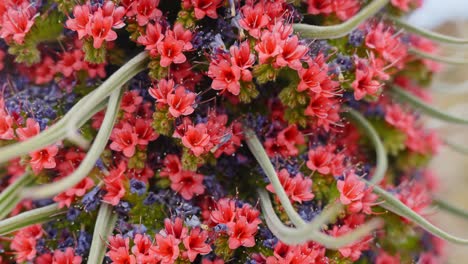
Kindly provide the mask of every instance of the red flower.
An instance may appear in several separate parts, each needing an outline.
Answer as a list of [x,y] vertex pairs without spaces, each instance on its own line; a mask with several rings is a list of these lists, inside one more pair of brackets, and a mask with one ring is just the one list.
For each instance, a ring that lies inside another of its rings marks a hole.
[[76,5],[73,10],[73,13],[74,19],[70,18],[66,21],[66,25],[69,29],[77,32],[78,34],[78,38],[81,39],[88,34],[87,31],[87,26],[90,19],[90,11],[88,5]]
[[[154,257],[151,255],[150,250],[152,246],[152,242],[148,236],[144,234],[136,234],[134,240],[134,245],[131,250],[131,252],[135,255],[136,259],[136,263],[150,263],[155,262]],[[128,257],[125,258],[128,259]]]
[[308,155],[307,167],[313,171],[317,171],[320,173],[325,175],[330,174],[331,170],[331,163],[333,156],[333,155],[328,148],[321,146],[314,149],[309,150]]
[[56,167],[56,163],[55,158],[58,152],[58,147],[55,145],[51,145],[41,150],[35,151],[30,153],[31,160],[29,162],[35,174],[39,173],[43,168],[50,169],[52,169]]
[[42,62],[37,65],[36,66],[33,70],[34,70],[34,78],[35,78],[34,82],[37,84],[44,84],[50,82],[53,78],[55,74],[57,69],[56,69],[54,60],[50,57],[46,56],[42,61]]
[[211,211],[210,216],[211,221],[212,221],[216,224],[226,224],[233,221],[236,215],[236,208],[235,201],[225,198],[219,200],[216,204],[216,208],[215,209]]
[[244,29],[248,31],[251,36],[255,38],[260,38],[261,30],[266,27],[269,23],[269,17],[265,13],[265,9],[263,4],[259,3],[254,6],[250,5],[246,5],[241,8],[242,16],[239,21],[239,25]]
[[171,235],[169,235],[165,237],[159,234],[156,234],[156,247],[152,248],[152,251],[156,254],[156,258],[161,260],[162,263],[174,263],[175,261],[179,256],[180,251],[178,246],[179,242]]
[[25,36],[30,30],[34,23],[35,16],[31,11],[27,9],[25,10],[21,8],[18,9],[14,8],[8,8],[5,14],[3,15],[2,24],[0,28],[0,37],[7,40],[13,39],[17,44],[23,44]]
[[116,32],[112,30],[113,24],[114,24],[113,17],[108,17],[103,15],[102,9],[100,9],[93,14],[86,28],[87,34],[93,37],[93,48],[99,49],[104,41],[111,41],[116,40],[117,36]]
[[170,177],[171,183],[171,189],[180,194],[184,199],[189,200],[193,198],[193,196],[203,194],[205,190],[203,183],[203,175],[190,171],[183,171]]
[[346,176],[345,180],[337,180],[337,187],[340,193],[340,202],[345,205],[348,205],[350,211],[355,213],[360,211],[363,207],[362,200],[364,197],[366,188],[366,184],[358,178],[355,174],[351,172],[351,173]]
[[402,68],[404,64],[403,58],[405,57],[407,52],[407,48],[402,44],[400,40],[391,27],[385,28],[384,23],[379,23],[372,28],[365,38],[365,42],[366,46],[372,49],[375,49],[378,54],[384,59],[399,68]]
[[186,58],[182,51],[185,45],[185,42],[181,40],[177,40],[171,36],[166,36],[166,38],[158,43],[157,46],[158,51],[161,56],[160,63],[161,67],[168,67],[171,63],[180,64],[185,62]]
[[15,136],[12,126],[13,124],[13,117],[12,117],[3,109],[2,104],[3,104],[0,97],[0,139],[5,140],[10,140],[14,138]]
[[161,230],[160,233],[161,234],[165,236],[170,235],[174,236],[174,237],[178,242],[179,243],[187,237],[188,233],[188,232],[187,228],[183,226],[183,221],[180,217],[176,217],[173,222],[167,218],[164,221],[165,230]]
[[145,46],[145,50],[148,50],[150,54],[152,57],[156,57],[159,53],[158,52],[157,46],[161,41],[164,37],[165,36],[161,33],[162,29],[160,23],[152,24],[151,23],[146,26],[146,30],[145,34],[140,34],[142,35],[138,37],[137,42]]
[[300,82],[297,88],[298,91],[302,91],[309,90],[313,92],[318,94],[322,92],[321,84],[328,78],[327,72],[328,70],[326,66],[322,67],[315,63],[309,61],[307,69],[303,68],[298,69],[298,73],[300,78]]
[[[371,241],[371,237],[369,236],[364,238],[359,241],[347,246],[343,247],[338,250],[342,256],[346,258],[350,258],[353,261],[357,261],[360,257],[363,251],[367,250],[369,247],[369,242]],[[346,225],[343,225],[339,227],[335,225],[331,231],[330,232],[331,235],[337,237],[341,236],[351,231],[350,227]]]
[[137,264],[136,257],[130,254],[129,253],[129,239],[128,237],[124,239],[121,234],[116,236],[110,236],[109,239],[109,250],[106,254],[113,262],[115,264]]
[[192,38],[192,32],[189,30],[185,30],[185,29],[182,23],[176,22],[173,28],[173,30],[168,30],[167,35],[168,35],[179,41],[183,41],[184,43],[183,50],[185,51],[190,50],[194,47],[193,46],[191,42]]
[[251,81],[252,79],[252,75],[250,71],[249,70],[253,65],[255,61],[255,56],[251,53],[249,43],[246,41],[237,46],[234,45],[230,47],[231,61],[232,64],[237,66],[240,68],[241,72],[241,79],[244,81]]
[[134,113],[137,109],[137,108],[143,101],[143,97],[140,96],[138,91],[136,90],[132,90],[124,93],[121,103],[121,109],[128,113]]
[[150,20],[156,20],[162,16],[162,12],[157,8],[159,4],[159,0],[137,0],[132,2],[131,9],[127,12],[127,16],[136,16],[136,19],[139,26],[144,26],[149,23]]
[[210,137],[207,133],[207,128],[205,124],[200,123],[195,126],[189,125],[185,133],[182,138],[182,142],[184,146],[190,149],[193,153],[197,157],[204,153],[208,150],[211,149],[210,144]]
[[124,163],[120,163],[118,167],[111,170],[109,175],[104,179],[104,185],[105,183],[104,189],[106,192],[102,200],[112,205],[117,205],[122,197],[124,197],[126,191],[123,182],[124,178],[123,177],[123,173],[125,172],[126,166]]
[[374,70],[368,65],[368,61],[364,59],[357,59],[356,64],[356,72],[355,70],[356,78],[354,82],[353,80],[352,87],[354,90],[354,96],[356,100],[360,100],[366,96],[367,94],[371,95],[375,95],[378,91],[382,85],[376,80],[374,80],[375,74]]
[[151,96],[156,99],[157,102],[166,104],[168,95],[172,93],[174,89],[174,82],[171,78],[171,80],[161,79],[156,86],[157,87],[150,87],[148,91]]
[[228,245],[230,249],[236,249],[241,246],[248,247],[253,247],[255,244],[255,234],[257,231],[257,225],[248,223],[246,217],[239,217],[235,222],[231,222],[227,223],[229,239],[228,240]]
[[360,9],[360,5],[359,1],[355,0],[334,0],[332,4],[333,4],[333,8],[334,12],[340,20],[345,21],[349,19],[355,15],[359,10]]
[[214,90],[221,90],[223,94],[223,92],[227,90],[234,95],[239,95],[240,91],[240,87],[241,71],[239,67],[235,65],[231,65],[227,60],[222,59],[219,61],[211,61],[208,72],[208,76],[213,79],[211,86]]
[[194,8],[195,14],[196,19],[201,19],[205,17],[205,15],[211,18],[216,19],[218,16],[216,10],[221,4],[222,0],[192,0],[192,4]]
[[16,235],[13,239],[10,246],[16,255],[16,259],[17,263],[22,263],[28,261],[30,261],[34,259],[37,253],[36,248],[36,238],[25,236],[20,236]]
[[[308,178],[304,178],[299,172],[295,177],[291,178],[290,175],[286,169],[282,169],[278,174],[281,184],[285,190],[289,198],[293,201],[300,203],[304,201],[309,201],[313,199],[315,195],[311,192],[312,190],[312,180]],[[271,183],[267,185],[266,189],[273,193],[276,193]]]
[[124,123],[121,128],[114,128],[110,138],[113,142],[110,144],[110,148],[115,151],[122,151],[125,156],[129,158],[133,156],[136,150],[136,146],[138,143],[138,135],[133,130],[133,129],[129,123]]
[[297,36],[293,36],[285,40],[281,53],[277,56],[276,61],[276,67],[283,67],[288,66],[293,69],[298,70],[302,69],[302,64],[300,60],[307,54],[308,48],[303,45],[299,45],[299,40]]
[[399,254],[393,255],[389,254],[386,252],[382,250],[380,250],[376,258],[375,263],[376,264],[400,264],[401,262]]
[[55,196],[53,200],[59,203],[59,208],[61,208],[65,206],[69,207],[76,197],[80,197],[84,195],[85,194],[87,190],[91,189],[94,185],[94,181],[92,180],[88,177],[87,177],[81,181],[73,187],[68,189],[65,191],[56,196]]
[[85,68],[87,66],[86,65],[83,61],[83,51],[77,49],[69,52],[65,52],[61,55],[61,59],[57,62],[56,70],[54,71],[62,73],[65,77],[69,77],[74,73]]
[[194,112],[194,107],[196,95],[195,93],[188,91],[182,86],[178,86],[175,90],[175,92],[167,95],[167,103],[169,106],[169,110],[170,114],[174,117],[178,117],[182,115],[189,115]]
[[392,0],[391,3],[394,7],[396,7],[401,10],[405,12],[408,12],[410,8],[417,8],[421,6],[422,4],[422,0]]
[[81,264],[82,260],[82,256],[76,256],[73,248],[69,247],[65,249],[65,253],[60,250],[56,250],[54,251],[53,260],[52,264]]
[[159,135],[155,132],[151,125],[152,120],[144,119],[138,119],[135,121],[134,128],[134,132],[137,134],[138,138],[138,144],[141,145],[147,145],[148,143],[157,139]]
[[260,64],[266,64],[271,63],[274,58],[282,52],[283,41],[281,39],[279,34],[277,34],[267,31],[265,31],[261,36],[261,40],[259,41],[255,47],[255,49],[258,53],[259,59]]
[[191,230],[190,235],[186,237],[183,241],[184,246],[187,251],[188,259],[189,257],[190,263],[194,261],[198,254],[203,255],[205,255],[212,251],[210,245],[205,242],[207,240],[208,236],[207,232],[205,231],[201,231],[200,228],[195,228]]
[[314,15],[323,14],[327,15],[332,13],[333,11],[332,0],[308,0],[308,8],[307,12]]
[[122,20],[124,16],[126,11],[124,7],[120,6],[116,8],[114,2],[107,0],[109,1],[104,2],[103,6],[102,7],[103,15],[107,17],[112,17],[113,21],[112,26],[114,28],[121,28],[125,26],[125,24]]
[[159,175],[162,177],[171,177],[181,172],[182,170],[182,165],[178,156],[173,154],[168,154],[165,158],[163,162],[164,166],[162,170]]

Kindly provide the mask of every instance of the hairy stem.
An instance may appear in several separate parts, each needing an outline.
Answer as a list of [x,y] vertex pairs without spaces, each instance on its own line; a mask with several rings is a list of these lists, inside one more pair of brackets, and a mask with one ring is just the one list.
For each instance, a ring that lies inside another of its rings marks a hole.
[[105,256],[106,251],[107,247],[105,242],[112,233],[114,227],[117,220],[117,214],[113,211],[113,207],[105,203],[102,203],[99,210],[93,234],[93,236],[87,263],[89,264],[102,263]]

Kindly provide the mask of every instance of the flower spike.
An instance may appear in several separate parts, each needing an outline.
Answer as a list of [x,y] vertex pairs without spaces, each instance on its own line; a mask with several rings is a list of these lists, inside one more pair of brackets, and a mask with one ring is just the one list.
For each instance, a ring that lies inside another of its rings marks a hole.
[[416,34],[431,40],[446,44],[459,44],[463,45],[468,44],[468,39],[460,38],[449,36],[435,32],[412,25],[409,23],[401,19],[394,16],[389,16],[390,20],[394,22],[397,26],[404,29],[409,32]]
[[92,146],[89,150],[88,153],[80,165],[72,174],[58,181],[51,183],[34,187],[27,188],[23,190],[22,197],[37,198],[35,199],[52,197],[72,187],[85,178],[92,169],[102,153],[106,146],[119,111],[122,94],[120,89],[114,91],[110,98],[109,103],[104,120]]
[[314,39],[330,39],[339,38],[345,36],[362,23],[374,15],[384,7],[388,4],[389,0],[375,0],[370,3],[357,14],[353,17],[345,22],[338,25],[326,26],[320,26],[301,24],[294,24],[294,31],[301,33],[302,37]]
[[407,92],[399,86],[394,86],[391,88],[391,92],[398,97],[398,98],[414,107],[431,117],[447,122],[451,123],[468,125],[468,119],[461,118],[459,117],[453,116],[444,112],[434,108],[425,103],[421,100]]

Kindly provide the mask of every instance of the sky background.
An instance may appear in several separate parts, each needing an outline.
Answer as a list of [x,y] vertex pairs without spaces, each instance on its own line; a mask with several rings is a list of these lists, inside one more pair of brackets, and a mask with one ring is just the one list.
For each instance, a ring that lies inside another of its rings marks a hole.
[[422,7],[412,14],[409,20],[411,22],[415,25],[421,26],[427,28],[432,28],[448,20],[464,19],[468,19],[468,0],[424,0],[424,3]]

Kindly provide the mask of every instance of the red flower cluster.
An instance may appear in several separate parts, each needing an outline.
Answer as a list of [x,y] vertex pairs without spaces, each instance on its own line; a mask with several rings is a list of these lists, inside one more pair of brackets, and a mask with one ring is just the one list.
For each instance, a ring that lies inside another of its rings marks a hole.
[[334,14],[342,21],[345,21],[352,17],[359,11],[360,7],[360,2],[357,0],[308,0],[308,10],[307,8],[308,13],[315,15],[321,14],[327,16]]
[[28,227],[21,229],[16,233],[13,239],[11,244],[11,248],[16,255],[16,260],[20,263],[33,260],[36,256],[37,252],[36,246],[37,242],[37,239],[41,238],[45,234],[40,225],[33,225]]
[[169,219],[164,220],[165,228],[155,235],[154,243],[149,236],[145,234],[136,234],[132,242],[133,246],[130,247],[130,237],[125,238],[120,235],[109,237],[109,250],[107,255],[115,264],[124,263],[146,263],[150,264],[163,263],[172,264],[178,259],[186,260],[193,262],[198,255],[205,255],[211,252],[211,247],[206,242],[208,238],[208,233],[197,227],[190,229],[184,226],[182,218],[175,218],[173,222]]
[[309,169],[315,172],[316,171],[321,174],[326,175],[340,176],[344,171],[344,163],[345,155],[341,153],[334,154],[336,146],[332,145],[328,145],[326,146],[320,146],[309,150],[308,155],[308,160],[306,164]]
[[279,154],[283,157],[289,157],[298,155],[299,151],[297,146],[304,144],[305,142],[304,136],[302,134],[298,129],[296,125],[289,125],[288,127],[279,132],[276,138],[267,138],[264,144],[267,153],[269,157],[273,157]]
[[112,1],[106,1],[103,5],[95,10],[93,8],[90,4],[80,5],[75,6],[73,13],[74,18],[70,18],[66,21],[66,25],[69,29],[78,32],[78,39],[89,38],[93,39],[93,47],[97,49],[101,47],[104,41],[109,42],[115,40],[117,37],[117,33],[112,29],[118,29],[124,27],[125,25],[122,20],[125,14],[125,7],[116,7]]
[[173,64],[181,64],[186,62],[186,57],[183,52],[191,50],[193,46],[191,45],[192,34],[189,30],[185,30],[182,24],[178,23],[175,24],[173,30],[167,28],[164,35],[162,32],[163,29],[160,23],[153,24],[149,23],[146,27],[146,32],[139,37],[137,41],[140,44],[145,46],[145,50],[148,50],[150,55],[155,58],[158,57],[160,60],[160,67],[167,67]]
[[33,3],[32,5],[30,1],[24,0],[5,0],[0,2],[0,37],[4,39],[9,43],[9,42],[13,41],[18,44],[23,44],[27,33],[29,32],[34,24],[34,20],[38,15]]
[[299,245],[287,245],[279,241],[274,248],[273,252],[273,256],[263,257],[265,256],[258,256],[258,263],[273,264],[285,264],[283,263],[293,264],[312,263],[323,264],[330,263],[328,259],[325,255],[326,250],[324,247],[313,242],[304,243]]
[[160,110],[167,106],[169,107],[168,109],[171,116],[176,118],[182,115],[186,116],[192,114],[195,108],[195,104],[196,94],[190,91],[183,86],[179,85],[175,86],[173,80],[169,80],[161,79],[156,86],[150,87],[148,91],[152,97],[156,99],[157,105]]
[[188,9],[193,8],[194,10],[195,18],[198,19],[202,19],[206,16],[210,17],[210,18],[214,19],[218,18],[217,9],[218,8],[222,6],[223,2],[222,0],[182,0],[182,4],[184,9]]
[[372,192],[372,187],[366,187],[366,184],[356,175],[352,171],[346,175],[344,180],[337,180],[337,187],[340,193],[340,201],[343,205],[347,205],[349,212],[354,213],[358,213],[362,211],[367,214],[372,214],[372,210],[371,207],[375,205],[375,202],[378,196]]
[[161,18],[162,14],[161,10],[158,9],[159,4],[160,0],[124,0],[120,2],[126,9],[126,17],[131,19],[135,19],[139,26],[143,26],[147,25],[151,21],[157,21]]
[[195,195],[200,195],[204,193],[205,189],[203,184],[203,180],[204,176],[192,171],[184,170],[178,156],[173,154],[170,154],[165,157],[164,162],[164,167],[160,174],[161,177],[168,177],[171,182],[171,189],[180,194],[183,198],[187,200],[191,200]]
[[219,225],[224,225],[227,230],[222,230],[221,234],[226,234],[228,237],[228,245],[230,249],[236,249],[242,246],[245,247],[253,247],[255,244],[255,235],[258,229],[258,225],[262,222],[259,218],[260,212],[252,207],[248,204],[244,204],[241,208],[237,207],[235,201],[227,198],[224,198],[216,202],[215,207],[210,213],[209,221],[212,226]]
[[[292,178],[286,169],[283,169],[278,172],[278,176],[280,181],[290,200],[300,203],[304,201],[309,201],[313,199],[314,195],[312,192],[312,179],[304,177],[300,172]],[[275,193],[272,183],[269,183],[266,188],[269,192]]]

